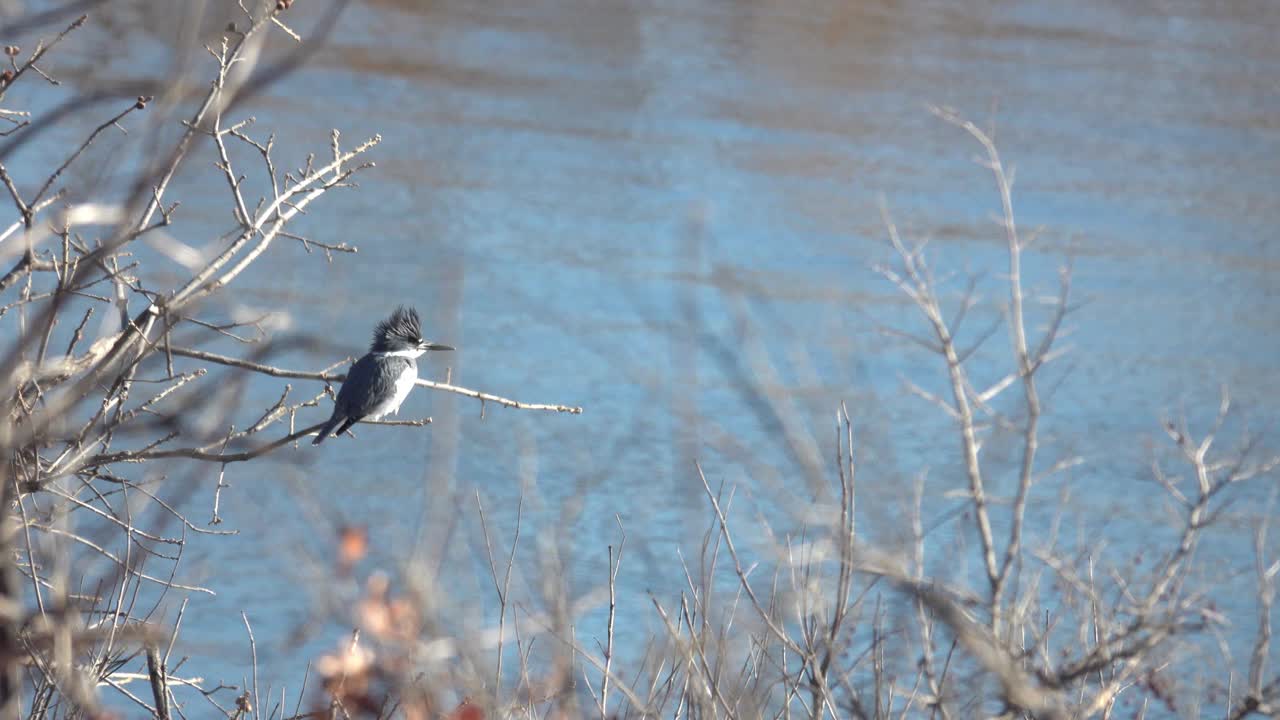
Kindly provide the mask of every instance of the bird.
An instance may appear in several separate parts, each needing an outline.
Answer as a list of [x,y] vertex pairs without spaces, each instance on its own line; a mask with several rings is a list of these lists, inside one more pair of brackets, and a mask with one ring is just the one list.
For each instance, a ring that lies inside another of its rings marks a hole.
[[336,397],[333,413],[311,444],[318,445],[328,437],[340,435],[356,422],[367,420],[377,420],[389,414],[395,414],[417,380],[417,358],[429,351],[454,351],[453,347],[423,340],[420,321],[415,309],[401,305],[376,326],[368,353],[353,364]]

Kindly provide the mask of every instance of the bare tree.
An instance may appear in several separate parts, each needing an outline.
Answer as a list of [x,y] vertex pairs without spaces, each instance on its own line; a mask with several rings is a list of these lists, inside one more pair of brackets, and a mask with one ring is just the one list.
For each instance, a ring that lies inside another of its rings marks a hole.
[[[195,477],[218,476],[212,524],[217,525],[222,473],[228,465],[284,452],[323,423],[299,422],[299,412],[319,404],[345,376],[335,366],[307,372],[273,366],[269,358],[289,348],[322,349],[310,338],[272,336],[266,318],[219,320],[216,306],[252,264],[283,241],[327,262],[354,247],[304,238],[289,231],[290,223],[328,193],[352,188],[380,137],[349,143],[334,129],[323,152],[309,154],[299,168],[284,167],[276,154],[274,134],[257,132],[253,118],[239,110],[247,100],[306,60],[332,27],[346,2],[329,3],[305,39],[287,23],[291,1],[236,8],[236,17],[206,50],[208,81],[181,74],[158,81],[133,82],[72,95],[47,112],[30,112],[17,105],[28,82],[63,87],[47,69],[49,57],[94,22],[80,12],[100,3],[75,3],[17,20],[6,28],[11,33],[37,31],[60,22],[63,28],[29,49],[7,47],[8,67],[0,78],[0,122],[7,124],[0,148],[0,178],[12,203],[14,220],[0,231],[0,258],[9,268],[0,278],[0,322],[8,322],[11,341],[0,353],[4,423],[0,423],[0,558],[0,717],[103,717],[102,687],[155,718],[215,711],[228,717],[259,716],[257,688],[209,687],[174,665],[173,649],[187,608],[165,617],[176,596],[208,589],[181,582],[179,568],[189,538],[226,532],[186,517],[179,509]],[[172,236],[182,217],[178,202],[167,200],[172,180],[205,146],[217,155],[207,182],[220,185],[235,225],[227,235],[192,245]],[[68,180],[93,149],[145,131],[138,173],[99,187],[75,188]],[[449,384],[421,379],[419,385],[507,407],[578,413],[581,408],[525,403]],[[63,155],[42,177],[10,172],[7,162],[27,144]],[[282,379],[278,399],[263,408],[246,407],[242,391],[250,374]],[[69,120],[88,121],[92,128],[76,145],[61,147],[48,130]],[[184,270],[176,279],[147,265],[155,250]],[[239,342],[244,355],[218,354],[203,347],[227,337]],[[294,46],[283,53],[266,52],[273,33]],[[235,420],[248,411],[257,419],[239,427]],[[425,418],[381,423],[423,426]],[[148,127],[139,118],[160,111]]]
[[[887,211],[883,215],[894,262],[876,267],[917,309],[924,331],[882,326],[881,331],[935,356],[948,394],[940,396],[911,378],[906,389],[942,413],[954,430],[955,464],[966,484],[946,494],[963,504],[940,513],[926,513],[923,479],[915,481],[907,552],[885,549],[859,530],[855,457],[854,417],[841,405],[836,416],[837,457],[829,474],[775,378],[778,374],[749,332],[732,343],[708,336],[708,348],[759,420],[781,430],[779,442],[795,459],[791,487],[814,487],[813,505],[802,508],[803,528],[760,543],[760,528],[732,528],[733,489],[699,474],[714,521],[677,606],[653,599],[669,637],[647,653],[634,689],[641,700],[627,709],[639,716],[774,717],[1017,717],[1060,718],[1113,717],[1122,699],[1144,714],[1199,716],[1218,696],[1225,716],[1274,715],[1280,678],[1270,666],[1272,612],[1278,562],[1266,540],[1273,504],[1256,516],[1256,619],[1225,616],[1215,600],[1232,596],[1208,583],[1196,551],[1223,518],[1228,488],[1264,478],[1273,483],[1280,458],[1264,454],[1256,436],[1244,436],[1229,450],[1218,451],[1232,408],[1225,388],[1213,424],[1197,434],[1183,420],[1163,422],[1180,475],[1157,459],[1151,473],[1178,517],[1171,543],[1144,551],[1153,561],[1143,566],[1098,542],[1063,542],[1062,526],[1077,523],[1086,533],[1097,518],[1073,513],[1069,503],[1035,503],[1033,488],[1055,487],[1064,472],[1086,460],[1044,446],[1040,426],[1045,368],[1067,352],[1060,342],[1072,308],[1070,267],[1060,270],[1057,292],[1046,300],[1024,288],[1022,257],[1036,237],[1021,232],[1014,213],[1013,181],[990,134],[949,109],[933,113],[970,137],[980,148],[978,163],[991,173],[999,203],[998,221],[1008,265],[996,322],[973,331],[965,321],[982,302],[976,276],[951,295],[926,256],[926,244],[905,241]],[[975,573],[942,578],[928,574],[929,535],[944,526],[976,541],[957,550],[975,561]],[[1010,496],[994,494],[990,478],[1011,471],[983,454],[984,443],[996,431],[1020,438]],[[1008,367],[982,386],[974,378],[993,374],[978,350],[1005,329],[1009,338]],[[1221,683],[1196,683],[1205,651],[1221,644],[1224,661]],[[1248,659],[1234,658],[1222,634],[1244,632],[1256,628]],[[726,562],[739,586],[728,594],[712,580]],[[601,668],[602,661],[581,648],[585,661]],[[824,477],[834,479],[834,491],[824,489]],[[744,311],[738,327],[752,326]]]

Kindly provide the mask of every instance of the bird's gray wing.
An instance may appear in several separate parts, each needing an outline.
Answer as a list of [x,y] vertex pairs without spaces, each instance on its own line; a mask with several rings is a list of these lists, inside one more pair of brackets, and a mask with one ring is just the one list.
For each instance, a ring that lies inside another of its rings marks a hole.
[[412,366],[411,359],[400,357],[377,357],[368,353],[352,366],[347,379],[339,391],[334,408],[347,417],[356,420],[366,417],[381,402],[394,394],[396,381],[404,370]]

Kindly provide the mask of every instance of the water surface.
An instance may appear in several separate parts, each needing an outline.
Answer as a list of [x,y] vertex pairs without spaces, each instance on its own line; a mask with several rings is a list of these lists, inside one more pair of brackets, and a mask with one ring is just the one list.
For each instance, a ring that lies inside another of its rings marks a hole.
[[[830,423],[839,402],[847,401],[859,428],[868,532],[891,540],[913,476],[930,467],[927,516],[953,508],[941,491],[961,486],[956,441],[933,409],[903,391],[902,376],[939,390],[943,368],[915,348],[876,333],[877,324],[923,329],[909,305],[870,266],[890,258],[879,210],[882,200],[910,238],[931,238],[931,256],[942,268],[986,272],[987,317],[1002,302],[1003,234],[990,217],[1000,207],[988,174],[971,160],[981,148],[926,109],[951,105],[992,131],[1016,176],[1015,200],[1021,226],[1043,232],[1025,261],[1030,296],[1055,292],[1058,268],[1070,262],[1080,307],[1070,318],[1072,354],[1052,372],[1044,458],[1081,453],[1088,463],[1065,478],[1078,509],[1121,542],[1141,543],[1157,486],[1144,481],[1161,414],[1185,412],[1202,422],[1216,407],[1218,386],[1228,383],[1255,430],[1274,430],[1280,382],[1280,248],[1272,237],[1280,215],[1280,53],[1272,4],[1080,1],[1064,14],[1059,3],[795,0],[394,2],[355,4],[317,62],[254,103],[259,127],[280,129],[280,153],[325,149],[331,126],[351,141],[378,133],[385,139],[358,191],[325,198],[296,229],[320,241],[357,243],[361,252],[327,264],[283,242],[241,279],[240,303],[290,312],[294,326],[359,352],[374,321],[399,302],[418,305],[430,335],[460,351],[424,364],[425,373],[517,399],[583,405],[583,416],[517,412],[419,391],[402,410],[436,420],[429,429],[373,429],[306,453],[305,463],[230,468],[221,512],[238,537],[198,543],[191,556],[220,594],[196,600],[183,636],[209,676],[236,682],[246,650],[237,613],[247,608],[256,625],[266,676],[296,686],[307,658],[336,642],[341,632],[320,623],[301,645],[288,638],[308,621],[313,574],[298,548],[325,564],[329,530],[314,519],[369,525],[376,549],[370,565],[404,562],[420,544],[448,546],[461,597],[490,602],[474,513],[479,491],[496,535],[509,539],[522,491],[528,527],[561,536],[572,559],[567,581],[577,594],[598,587],[619,515],[633,549],[621,578],[629,634],[657,629],[644,591],[672,593],[682,580],[674,549],[694,549],[709,520],[692,460],[741,489],[740,516],[748,525],[758,513],[784,530],[814,491],[782,449],[777,430],[755,416],[703,336],[714,333],[732,351],[749,335],[766,344],[795,416],[826,459],[834,453]],[[190,206],[192,233],[226,230],[226,200],[194,178],[175,192]],[[985,356],[992,379],[1007,368],[1005,336],[998,332]],[[994,464],[1016,452],[1015,440],[996,436],[986,450]],[[215,482],[211,472],[191,504],[209,504]],[[278,382],[255,383],[264,405],[279,395]],[[994,472],[995,493],[1005,492],[1011,473]],[[520,556],[532,564],[539,547],[531,540]]]

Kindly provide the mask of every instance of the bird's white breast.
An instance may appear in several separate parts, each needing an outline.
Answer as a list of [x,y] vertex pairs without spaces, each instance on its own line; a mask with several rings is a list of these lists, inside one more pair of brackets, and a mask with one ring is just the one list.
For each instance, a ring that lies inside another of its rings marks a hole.
[[388,414],[397,414],[400,406],[411,391],[417,378],[416,368],[411,365],[404,369],[394,385],[394,393],[388,400],[375,407],[369,415],[370,419],[379,419]]

